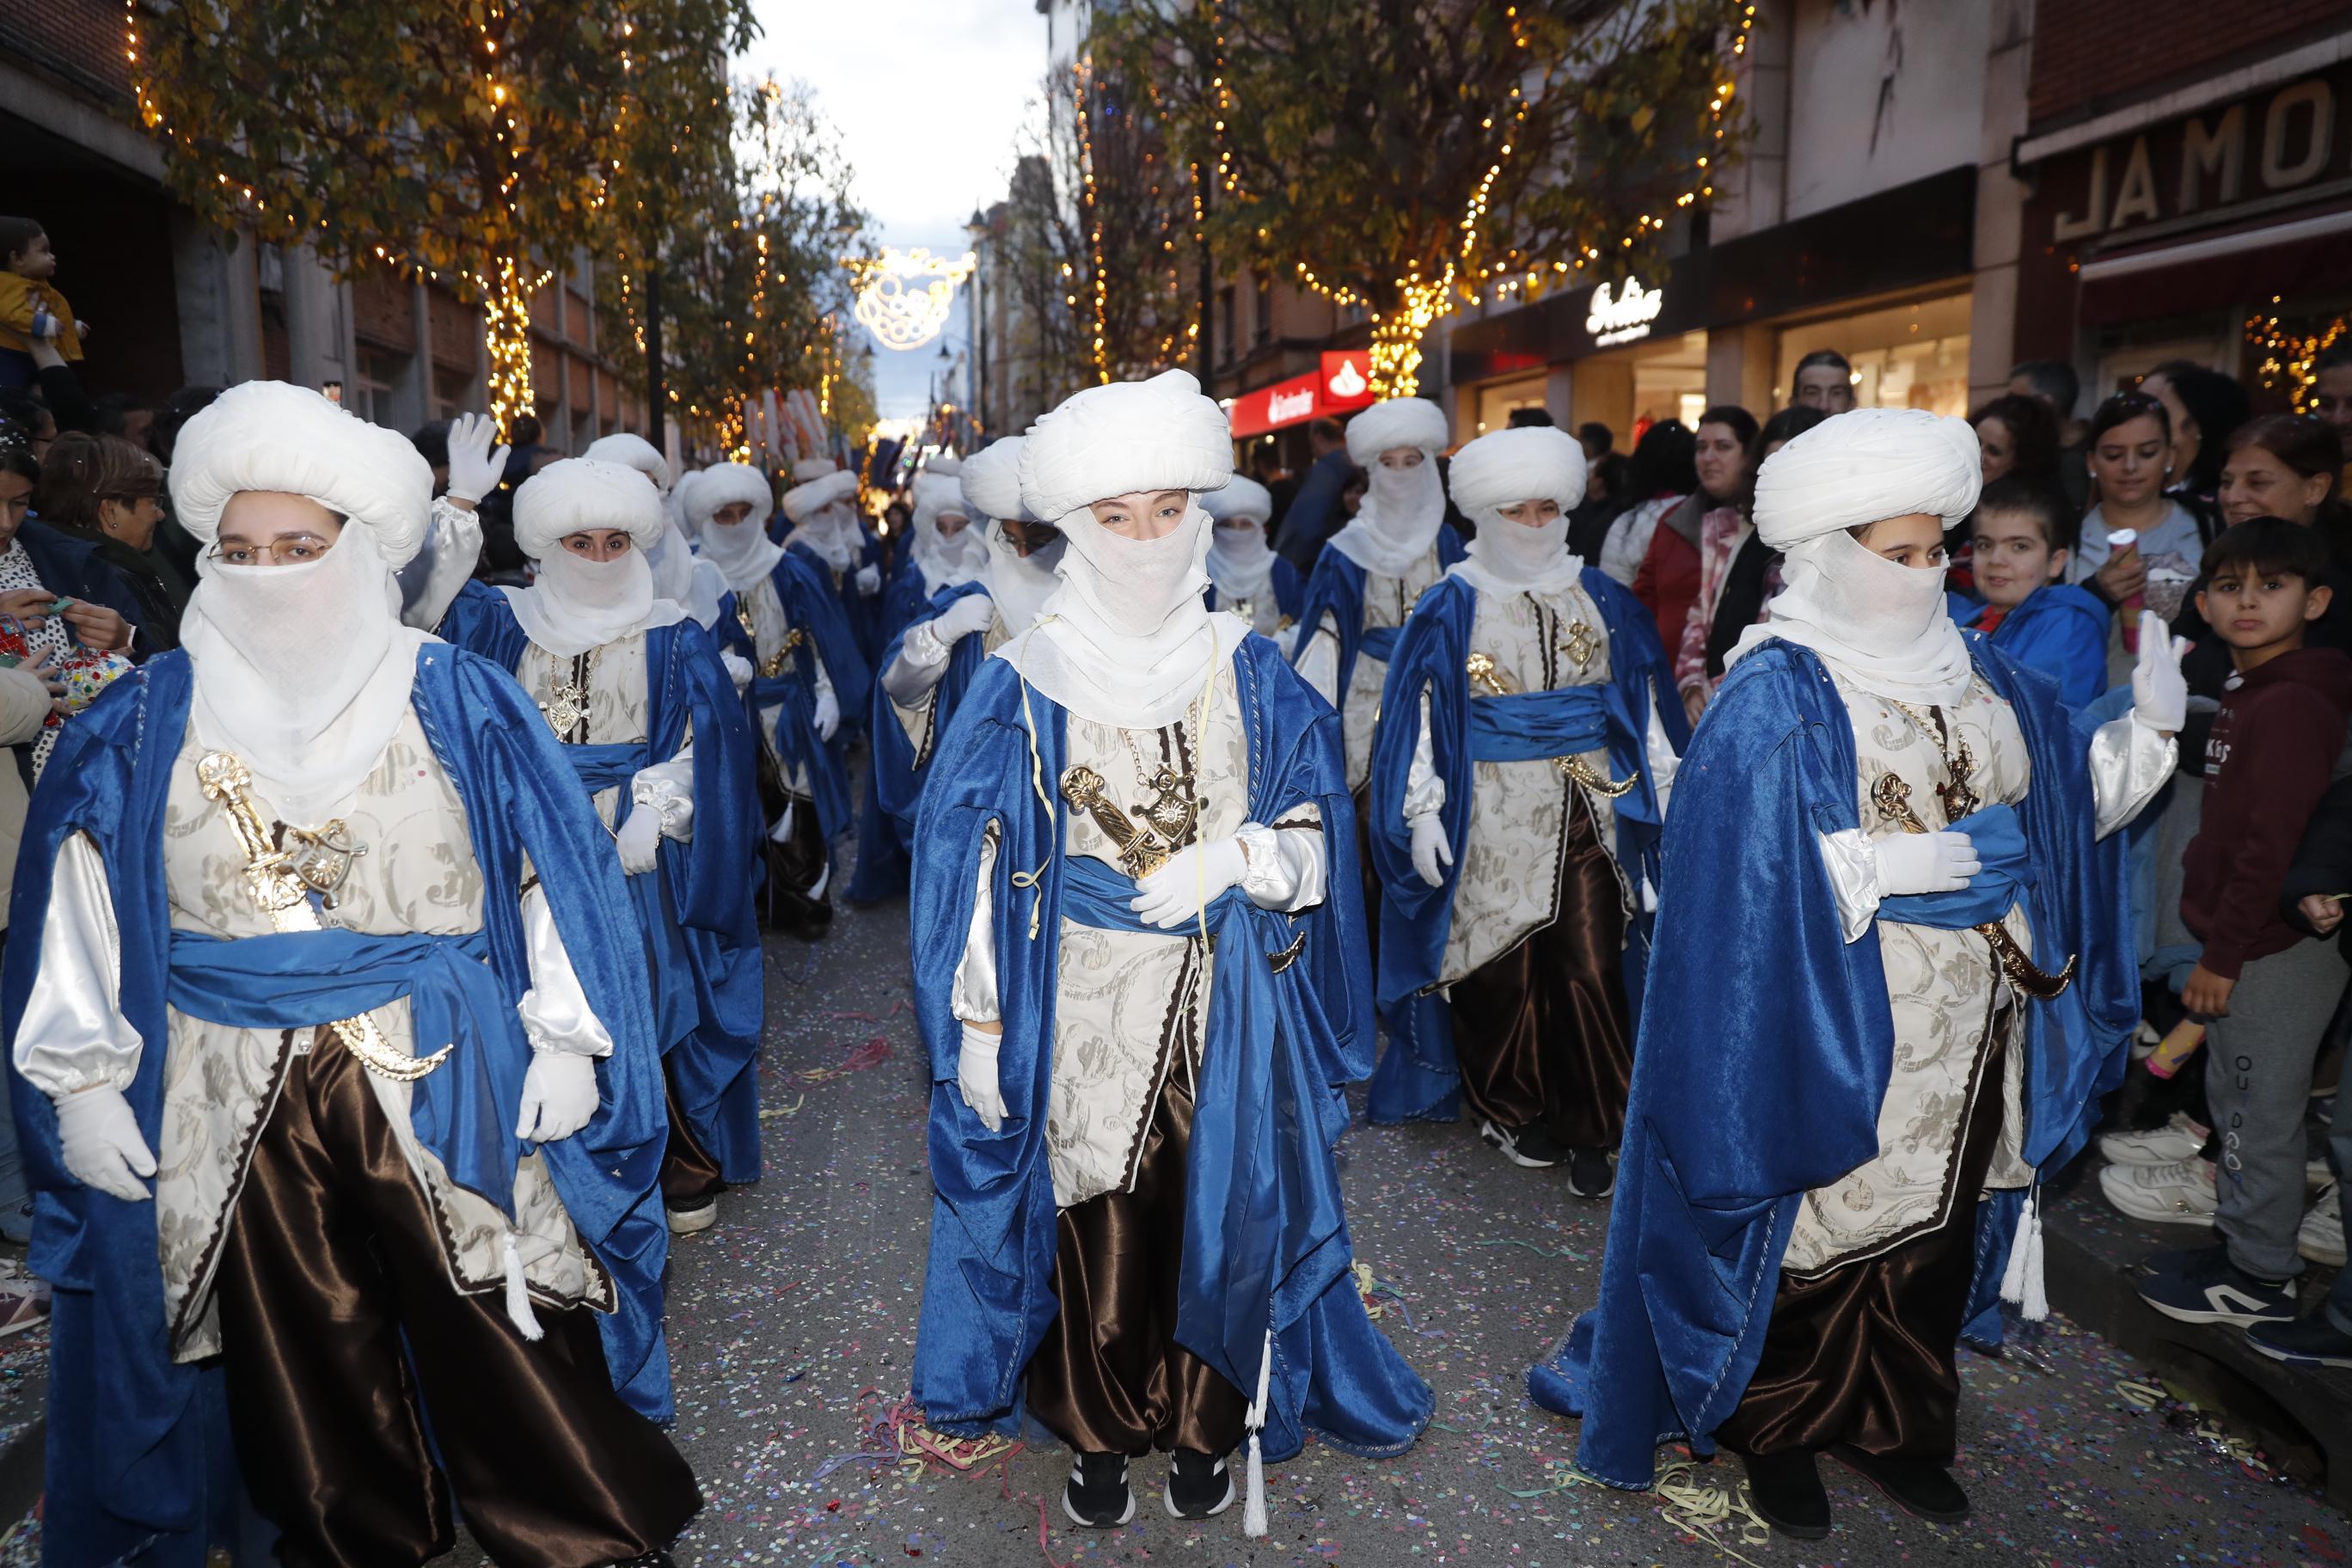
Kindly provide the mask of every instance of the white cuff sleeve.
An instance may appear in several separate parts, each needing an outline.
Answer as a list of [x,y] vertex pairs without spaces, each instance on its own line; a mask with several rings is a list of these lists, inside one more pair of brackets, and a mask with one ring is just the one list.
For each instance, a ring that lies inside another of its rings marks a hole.
[[880,679],[886,692],[897,703],[909,708],[921,706],[944,676],[951,649],[937,637],[931,621],[910,626],[902,640],[900,655],[886,667]]
[[2096,813],[2095,836],[2103,838],[2132,821],[2170,776],[2177,763],[2178,743],[2149,726],[2134,712],[2103,724],[2092,737],[2088,759]]
[[1434,773],[1431,718],[1431,694],[1424,689],[1420,697],[1418,706],[1418,726],[1402,810],[1405,820],[1442,811],[1448,801],[1445,782]]
[[993,937],[992,905],[992,876],[999,847],[999,827],[992,822],[986,827],[979,861],[978,883],[966,948],[953,976],[951,1013],[964,1023],[993,1023],[1001,1019]]
[[525,893],[521,904],[532,984],[516,1006],[532,1049],[607,1058],[613,1050],[613,1038],[593,1010],[579,982],[541,887],[533,886]]
[[125,1090],[138,1074],[142,1040],[121,1011],[121,949],[105,866],[90,839],[78,833],[61,844],[55,867],[52,891],[41,932],[40,965],[15,1041],[14,1064],[27,1081],[53,1098],[100,1084]]
[[692,746],[690,740],[673,759],[641,769],[632,779],[631,800],[635,806],[656,810],[661,818],[663,837],[680,841],[691,840],[693,829],[694,789]]
[[1244,893],[1261,908],[1294,914],[1321,903],[1326,896],[1327,856],[1318,812],[1310,807],[1287,817],[1279,828],[1251,823],[1243,825],[1234,835],[1245,847],[1247,863],[1242,884]]
[[1883,895],[1880,885],[1878,858],[1871,837],[1858,828],[1817,836],[1822,862],[1832,885],[1845,942],[1855,942],[1871,927]]
[[412,588],[401,617],[404,625],[428,632],[436,628],[478,563],[482,539],[482,525],[478,510],[457,507],[445,496],[435,499],[425,549],[421,553],[422,575],[402,573],[404,589]]
[[1329,705],[1338,706],[1338,668],[1339,648],[1336,636],[1318,627],[1313,634],[1306,652],[1297,664],[1297,672]]
[[818,657],[813,661],[814,672],[813,693],[830,695],[835,689],[823,657]]

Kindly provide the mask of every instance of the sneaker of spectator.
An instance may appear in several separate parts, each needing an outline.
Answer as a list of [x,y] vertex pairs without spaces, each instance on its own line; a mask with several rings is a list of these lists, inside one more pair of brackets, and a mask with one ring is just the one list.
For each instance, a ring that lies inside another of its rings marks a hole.
[[2298,1228],[2297,1249],[2301,1256],[2312,1262],[2340,1268],[2347,1259],[2337,1184],[2332,1181],[2324,1186]]
[[2183,1112],[2175,1112],[2162,1127],[2134,1131],[2116,1131],[2100,1135],[2099,1152],[2113,1165],[2141,1166],[2165,1165],[2192,1159],[2203,1149],[2210,1131]]
[[2212,1226],[2217,1206],[2212,1163],[2190,1158],[2165,1164],[2108,1166],[2100,1171],[2100,1187],[2112,1205],[2127,1216],[2152,1222]]

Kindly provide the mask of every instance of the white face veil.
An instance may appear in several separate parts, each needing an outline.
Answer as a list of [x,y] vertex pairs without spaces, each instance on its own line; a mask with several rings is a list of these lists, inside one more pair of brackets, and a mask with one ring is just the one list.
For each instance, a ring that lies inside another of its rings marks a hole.
[[782,508],[794,526],[783,545],[805,544],[835,573],[855,569],[865,540],[853,504],[857,492],[856,475],[845,470],[836,470],[827,462],[824,473],[798,484],[783,494]]
[[[915,478],[911,529],[911,557],[922,576],[926,599],[942,588],[978,578],[986,570],[990,555],[984,532],[971,521],[959,479],[927,472]],[[940,533],[940,520],[948,515],[964,519],[963,526],[951,536]]]
[[1266,593],[1276,556],[1266,542],[1265,529],[1272,509],[1271,497],[1262,484],[1237,475],[1225,487],[1201,498],[1214,522],[1206,569],[1223,605],[1254,601]]
[[1026,629],[1043,614],[1046,602],[1060,586],[1058,568],[1067,544],[1060,535],[1024,557],[1014,546],[1003,520],[990,523],[986,542],[989,558],[986,573],[987,591],[1006,627],[1014,634]]
[[[1430,401],[1412,396],[1378,402],[1354,417],[1347,431],[1349,458],[1368,475],[1367,493],[1357,515],[1333,535],[1328,543],[1368,572],[1398,578],[1430,552],[1445,516],[1445,492],[1434,458],[1447,443],[1447,429],[1443,413]],[[1401,447],[1415,447],[1423,453],[1422,463],[1408,468],[1390,468],[1380,461],[1381,453]]]
[[[646,549],[667,530],[658,493],[646,475],[634,468],[596,458],[559,460],[519,487],[514,500],[514,530],[518,547],[538,563],[539,575],[530,587],[504,589],[518,621],[533,644],[560,658],[571,658],[650,627],[677,623],[685,613],[676,601],[657,596]],[[613,560],[594,561],[571,552],[562,542],[571,535],[599,529],[625,531],[634,547]]]
[[1966,421],[1908,409],[1859,409],[1833,416],[1791,440],[1766,461],[1758,474],[1755,524],[1766,545],[1782,551],[1784,590],[1769,603],[1769,620],[1748,628],[1726,660],[1727,666],[1772,637],[1809,647],[1851,686],[1884,698],[1927,705],[1956,703],[1967,691],[1972,670],[1966,646],[1944,603],[1944,571],[1903,567],[1868,549],[1849,531],[1890,518],[1924,513],[1937,516],[1948,531],[1973,511],[1982,480],[1977,437]]
[[[740,595],[771,574],[783,552],[782,547],[767,537],[766,525],[773,504],[766,474],[748,465],[728,464],[706,469],[696,476],[688,499],[688,510],[703,557],[719,568],[730,589]],[[716,513],[738,502],[749,505],[750,512],[740,523],[726,526],[716,521]]]
[[[1451,483],[1455,503],[1476,526],[1476,534],[1467,547],[1467,559],[1452,569],[1485,592],[1506,595],[1524,591],[1556,593],[1576,583],[1584,563],[1567,550],[1568,511],[1584,491],[1586,466],[1580,442],[1554,427],[1527,427],[1496,431],[1472,440],[1456,454],[1452,466]],[[1504,518],[1503,508],[1547,499],[1559,507],[1560,515],[1542,525],[1529,526]]]

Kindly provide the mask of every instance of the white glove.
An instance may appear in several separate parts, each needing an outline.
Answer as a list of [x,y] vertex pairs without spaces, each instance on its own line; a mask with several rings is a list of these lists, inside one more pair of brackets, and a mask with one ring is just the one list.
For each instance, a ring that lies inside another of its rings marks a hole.
[[968,1021],[961,1026],[962,1041],[958,1060],[958,1080],[962,1100],[991,1132],[1000,1130],[1006,1112],[999,1079],[998,1058],[1001,1036],[989,1033]]
[[985,593],[973,593],[957,600],[935,619],[935,635],[940,642],[951,646],[965,636],[984,631],[992,625],[995,614],[993,603]]
[[149,1201],[152,1195],[141,1178],[152,1177],[158,1168],[122,1093],[109,1085],[57,1097],[55,1101],[63,1160],[68,1173],[85,1185],[127,1202]]
[[820,740],[830,742],[839,727],[840,714],[837,700],[832,689],[819,689],[815,694],[813,719],[814,727]]
[[1247,859],[1239,837],[1227,837],[1202,844],[1195,844],[1177,852],[1166,865],[1138,882],[1139,897],[1132,900],[1129,908],[1148,924],[1171,931],[1196,921],[1206,903],[1242,882],[1248,870]]
[[856,574],[856,582],[860,595],[870,596],[878,593],[881,585],[880,569],[876,565],[869,563],[860,567]]
[[1411,818],[1408,825],[1411,832],[1411,856],[1415,871],[1428,886],[1434,888],[1444,885],[1444,868],[1453,866],[1454,856],[1438,813],[1429,812]]
[[661,813],[654,806],[640,805],[635,807],[617,830],[615,841],[620,864],[625,874],[635,875],[652,871],[657,864],[662,824]]
[[453,501],[478,502],[496,488],[502,479],[510,448],[503,445],[493,447],[497,426],[488,416],[466,413],[454,421],[448,436],[449,476],[446,493]]
[[751,662],[732,652],[722,652],[721,658],[729,677],[739,693],[748,689],[756,673]]
[[1955,891],[1967,887],[1969,879],[1981,870],[1981,863],[1968,834],[1948,831],[1922,834],[1898,833],[1872,840],[1877,860],[1881,898]]
[[534,1050],[522,1089],[517,1136],[529,1142],[550,1142],[568,1138],[586,1126],[598,1108],[600,1096],[592,1058],[567,1050]]
[[2177,733],[2186,721],[2188,691],[2179,663],[2189,646],[2187,639],[2174,639],[2158,616],[2143,611],[2140,617],[2137,660],[2130,677],[2135,712],[2144,724],[2162,733]]

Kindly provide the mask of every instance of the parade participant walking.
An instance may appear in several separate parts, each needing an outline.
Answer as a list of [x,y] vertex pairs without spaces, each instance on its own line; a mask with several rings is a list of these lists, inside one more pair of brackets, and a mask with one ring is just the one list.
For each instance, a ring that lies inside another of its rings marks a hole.
[[1759,473],[1754,520],[1768,546],[1785,551],[1787,587],[1749,633],[1679,769],[1670,815],[1658,925],[1600,1302],[1529,1379],[1538,1404],[1584,1419],[1576,1465],[1614,1486],[1651,1485],[1656,1445],[1680,1437],[1703,1455],[1722,1443],[1745,1455],[1755,1506],[1779,1531],[1814,1539],[1831,1525],[1814,1456],[1825,1449],[1921,1518],[1961,1518],[1969,1501],[1946,1469],[1956,1451],[1957,1338],[2005,1285],[2039,1294],[2030,1186],[2081,1147],[2095,1095],[2116,1083],[2138,1004],[2116,830],[2169,773],[2187,696],[2169,640],[2151,617],[2133,680],[2135,709],[2083,744],[2053,688],[1949,620],[1943,605],[1942,538],[1976,503],[1981,464],[1968,426],[1920,411],[1869,409],[1840,415],[1790,442]]
[[698,558],[670,504],[672,487],[667,461],[643,437],[621,431],[591,442],[582,457],[624,465],[644,475],[654,486],[662,501],[666,523],[659,538],[643,549],[653,577],[655,597],[677,603],[707,632],[716,628],[722,598],[728,591],[724,577],[714,564]]
[[501,670],[397,625],[392,577],[427,529],[432,473],[404,437],[365,424],[306,388],[254,382],[228,390],[181,433],[171,477],[176,516],[206,547],[179,653],[154,659],[73,725],[26,821],[5,988],[16,1107],[42,1205],[34,1267],[57,1285],[43,1550],[52,1563],[201,1563],[242,1487],[300,1563],[420,1563],[453,1547],[457,1509],[495,1561],[578,1567],[659,1557],[699,1502],[687,1466],[646,1417],[670,1411],[659,1281],[667,1247],[655,1193],[663,1139],[659,1072],[620,871],[546,724]]
[[722,646],[748,659],[757,673],[745,696],[761,744],[758,786],[768,841],[762,902],[763,922],[813,941],[830,926],[830,845],[852,822],[851,796],[839,731],[844,711],[863,711],[870,679],[828,580],[805,552],[789,552],[767,536],[771,486],[765,473],[748,465],[722,464],[698,473],[690,495],[690,513],[703,556],[718,567],[730,586],[719,626]]
[[1614,1184],[1611,1159],[1622,1130],[1646,936],[1641,892],[1654,884],[1661,792],[1685,727],[1651,617],[1632,594],[1566,551],[1567,510],[1583,492],[1586,468],[1579,442],[1554,427],[1491,432],[1465,447],[1451,465],[1454,500],[1478,530],[1465,558],[1416,604],[1389,668],[1370,786],[1370,850],[1384,890],[1378,992],[1391,1042],[1372,1084],[1369,1112],[1375,1122],[1453,1119],[1466,1096],[1483,1138],[1514,1163],[1538,1169],[1567,1163],[1571,1192],[1599,1198]]
[[1080,1524],[1112,1528],[1133,1518],[1129,1456],[1173,1449],[1162,1503],[1178,1519],[1213,1516],[1235,1495],[1227,1457],[1249,1439],[1249,1534],[1265,1533],[1258,1466],[1296,1455],[1309,1427],[1346,1452],[1388,1456],[1409,1447],[1432,1412],[1432,1394],[1370,1322],[1356,1287],[1332,1148],[1348,1118],[1339,1086],[1368,1072],[1374,1032],[1355,890],[1354,836],[1334,715],[1313,700],[1270,643],[1202,604],[1210,520],[1196,500],[1231,476],[1226,418],[1185,372],[1081,391],[1032,427],[1020,458],[1024,501],[1066,535],[1061,585],[1036,625],[1003,646],[973,682],[926,786],[916,843],[914,952],[918,1016],[933,1057],[931,1167],[937,1194],[913,1387],[929,1424],[961,1435],[1013,1428],[1024,1408],[1076,1451],[1062,1506]]
[[[826,574],[860,657],[871,668],[884,641],[881,618],[882,551],[879,540],[863,526],[856,513],[857,475],[824,458],[803,458],[793,465],[794,486],[782,496],[782,511],[792,526],[782,541],[786,549],[800,552]],[[863,721],[863,709],[854,710],[853,721]]]
[[1213,532],[1206,566],[1211,581],[1210,607],[1237,615],[1262,635],[1275,637],[1293,625],[1303,605],[1304,581],[1296,565],[1269,548],[1265,538],[1273,506],[1270,492],[1255,480],[1238,475],[1223,489],[1202,496],[1202,504],[1213,519]]
[[670,1229],[683,1234],[709,1228],[719,1191],[760,1176],[756,1062],[764,994],[751,872],[762,826],[757,812],[752,743],[740,701],[712,640],[677,603],[656,595],[648,555],[667,530],[657,490],[638,470],[599,459],[561,459],[522,483],[512,506],[516,544],[537,566],[530,588],[496,590],[471,584],[444,622],[441,636],[509,669],[540,709],[614,839],[646,955],[670,1126],[661,1180]]

